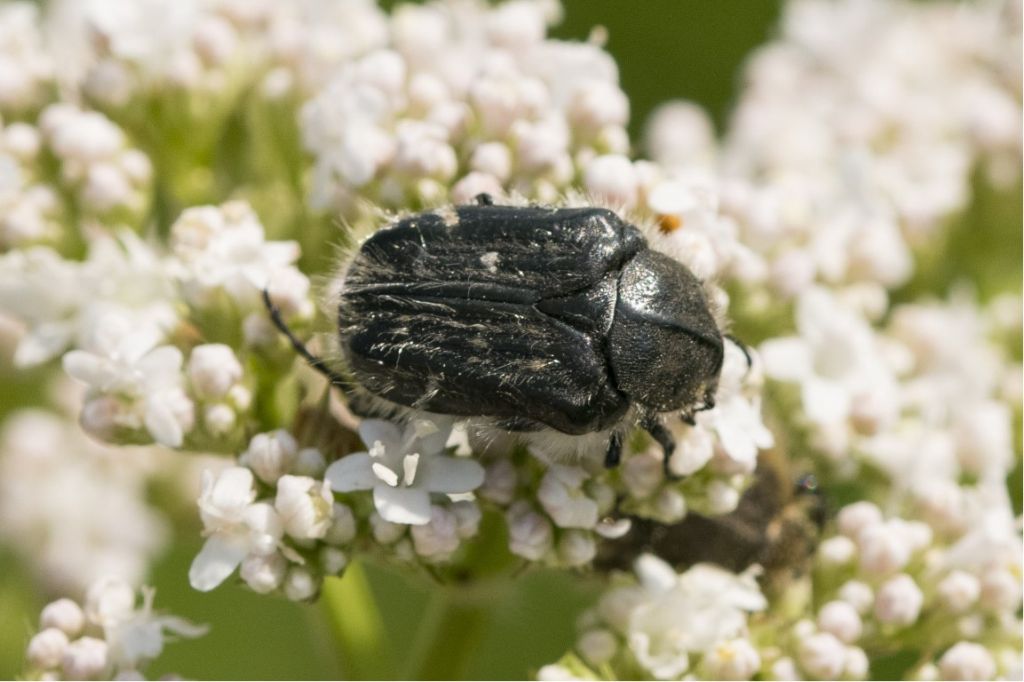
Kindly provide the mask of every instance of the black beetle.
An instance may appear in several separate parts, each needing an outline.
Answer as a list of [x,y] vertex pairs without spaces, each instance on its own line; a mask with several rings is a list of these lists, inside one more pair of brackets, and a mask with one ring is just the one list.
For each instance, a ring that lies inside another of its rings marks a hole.
[[348,394],[356,412],[392,416],[404,407],[463,418],[481,418],[502,429],[524,432],[550,429],[569,436],[607,433],[606,465],[618,465],[625,429],[637,422],[664,448],[666,464],[675,446],[659,415],[674,412],[692,424],[694,412],[712,407],[723,360],[723,339],[701,282],[682,264],[650,248],[640,231],[608,209],[494,205],[489,196],[481,194],[476,204],[410,215],[371,235],[358,249],[340,276],[337,319],[343,368],[337,372],[311,353],[294,337],[263,292],[272,319],[302,356]]

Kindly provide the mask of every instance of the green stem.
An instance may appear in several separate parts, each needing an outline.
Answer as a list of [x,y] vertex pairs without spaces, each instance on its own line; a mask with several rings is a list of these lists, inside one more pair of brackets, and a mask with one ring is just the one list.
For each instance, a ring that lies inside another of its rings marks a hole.
[[476,588],[436,588],[421,622],[414,647],[403,674],[406,679],[425,680],[454,680],[463,679],[470,659],[484,635],[494,604],[487,591]]
[[342,579],[329,577],[325,580],[320,601],[328,612],[338,652],[339,662],[348,679],[395,679],[394,658],[387,636],[385,627],[364,568],[360,563],[354,563],[347,568]]

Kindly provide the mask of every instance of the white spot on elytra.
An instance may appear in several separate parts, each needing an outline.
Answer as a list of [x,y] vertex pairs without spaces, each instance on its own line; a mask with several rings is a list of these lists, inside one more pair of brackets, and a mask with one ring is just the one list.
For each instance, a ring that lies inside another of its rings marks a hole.
[[480,259],[481,263],[486,267],[489,272],[493,273],[497,273],[497,265],[499,258],[498,252],[486,252]]

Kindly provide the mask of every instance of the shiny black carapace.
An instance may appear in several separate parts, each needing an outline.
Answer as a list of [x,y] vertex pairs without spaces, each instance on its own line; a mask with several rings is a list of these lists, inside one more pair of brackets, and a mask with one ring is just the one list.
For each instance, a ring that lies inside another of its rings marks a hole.
[[[723,359],[723,339],[700,281],[683,264],[650,248],[639,230],[608,209],[592,207],[495,206],[486,195],[478,203],[410,215],[373,234],[359,247],[340,275],[337,320],[343,366],[335,373],[293,339],[298,351],[351,395],[376,398],[361,401],[377,413],[408,408],[463,418],[485,418],[501,428],[519,432],[549,429],[570,436],[608,432],[606,466],[618,464],[625,430],[637,422],[664,447],[666,462],[675,446],[659,415],[672,412],[692,422],[694,412],[712,406]],[[280,329],[292,337],[274,310],[270,309]]]

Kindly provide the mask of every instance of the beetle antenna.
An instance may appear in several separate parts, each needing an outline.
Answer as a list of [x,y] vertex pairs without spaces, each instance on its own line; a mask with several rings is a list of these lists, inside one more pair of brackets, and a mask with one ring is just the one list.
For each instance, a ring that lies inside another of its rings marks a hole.
[[752,368],[753,363],[750,351],[747,345],[731,334],[724,334],[723,337],[733,343],[743,354],[746,360],[748,370]]
[[312,354],[301,340],[295,336],[283,319],[278,308],[272,303],[268,289],[264,288],[262,292],[263,302],[274,325],[290,342],[294,350],[307,361],[310,366],[328,379],[334,385],[344,388],[348,387],[349,383],[347,379],[327,366],[324,360]]

